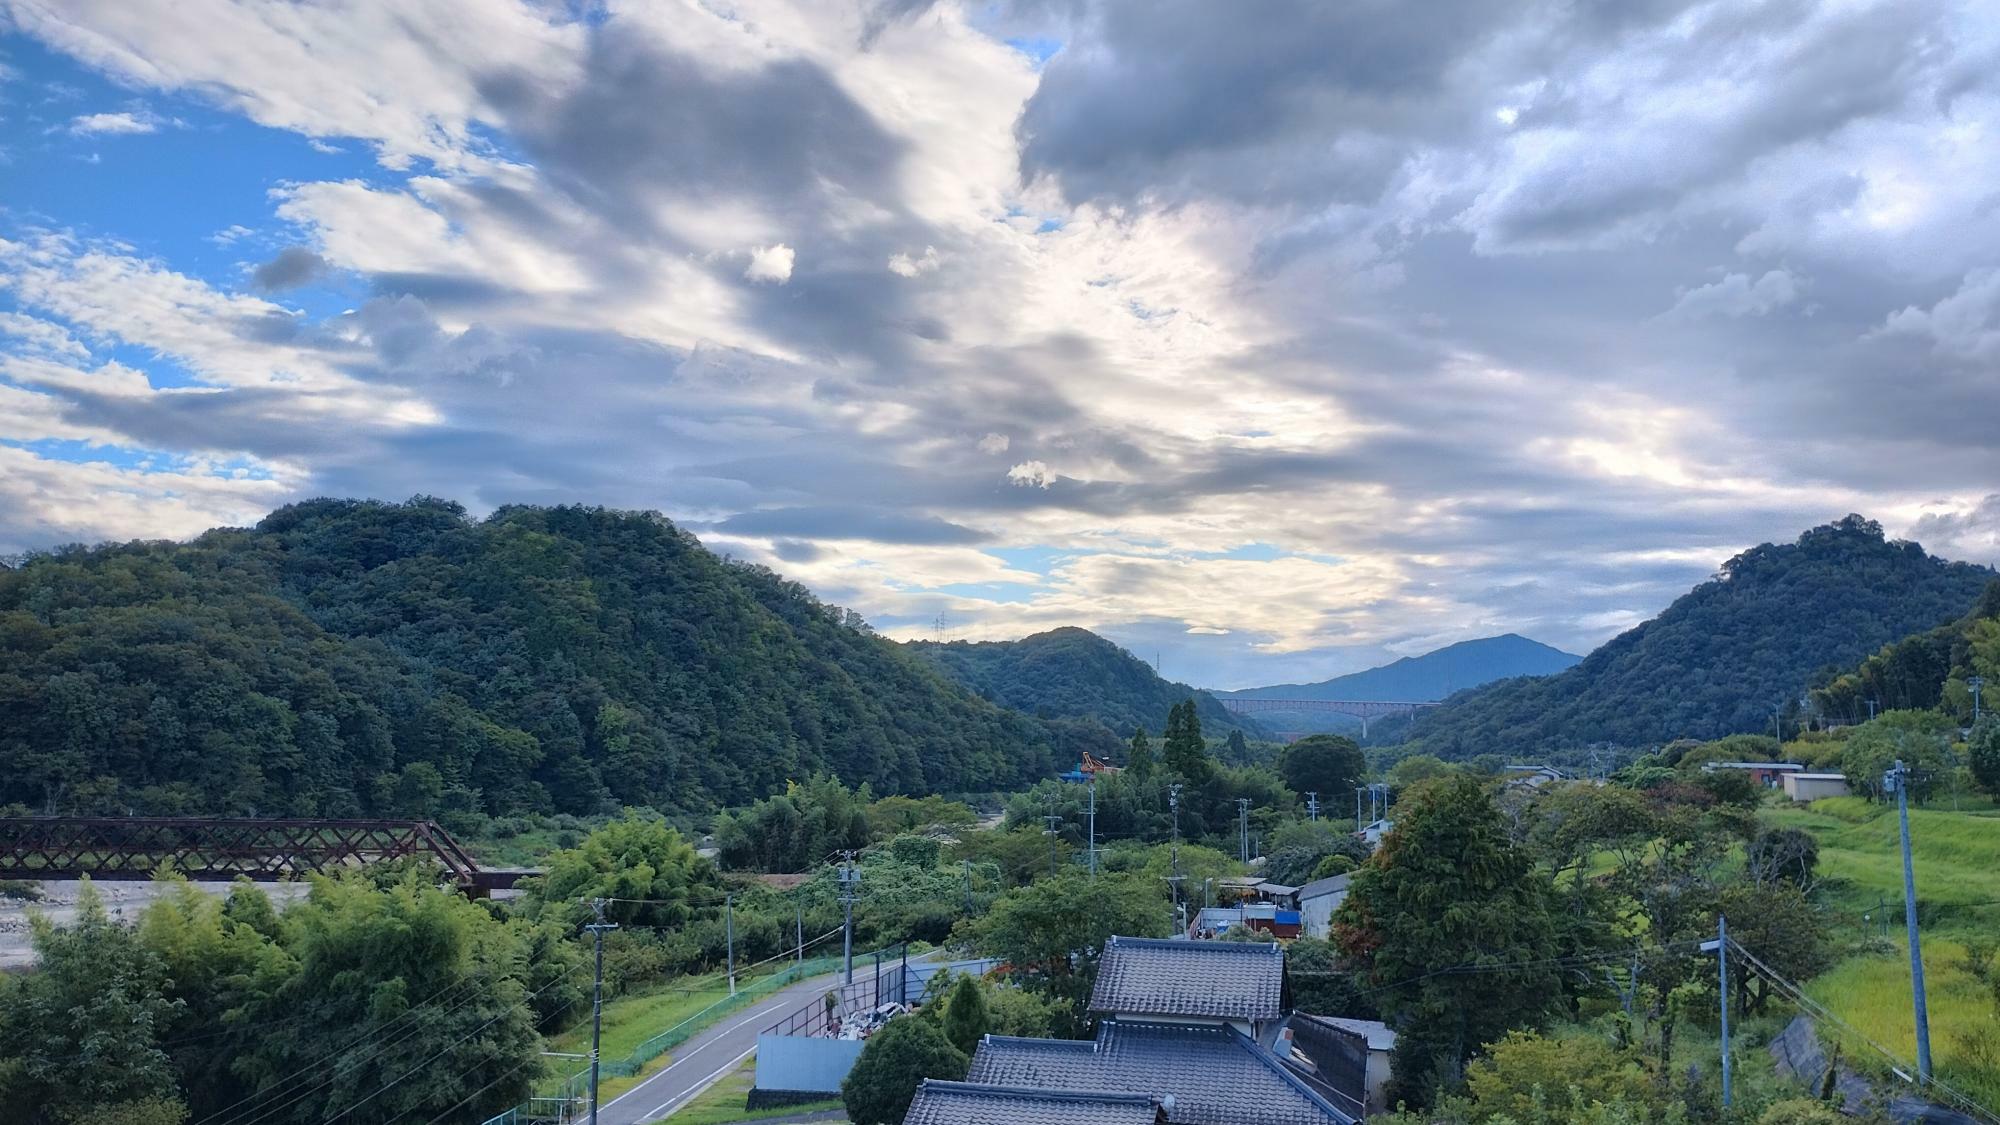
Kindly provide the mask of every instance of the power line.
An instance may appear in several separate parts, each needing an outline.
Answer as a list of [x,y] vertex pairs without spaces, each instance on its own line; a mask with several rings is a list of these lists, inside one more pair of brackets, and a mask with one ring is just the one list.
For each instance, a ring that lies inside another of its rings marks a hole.
[[[317,1070],[330,1060],[360,1048],[370,1041],[374,1041],[375,1048],[355,1062],[364,1062],[400,1040],[408,1029],[395,1030],[399,1024],[415,1020],[447,994],[468,988],[477,982],[477,978],[466,977],[437,991],[380,1028],[372,1028],[357,1034],[341,1045],[315,1055],[303,1065],[279,1078],[271,1084],[211,1113],[195,1125],[247,1125],[297,1101],[296,1096],[276,1106],[254,1106],[250,1104],[277,1097],[285,1093],[288,1084]],[[454,1011],[466,1001],[462,999],[448,1011]],[[337,1073],[339,1064],[335,1063],[333,1068]]]

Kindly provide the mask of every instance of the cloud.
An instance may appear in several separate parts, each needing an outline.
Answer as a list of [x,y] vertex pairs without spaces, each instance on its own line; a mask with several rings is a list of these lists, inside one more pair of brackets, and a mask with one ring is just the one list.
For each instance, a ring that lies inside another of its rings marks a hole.
[[795,254],[792,248],[783,244],[776,244],[771,246],[754,248],[749,255],[749,263],[744,272],[744,277],[748,280],[760,283],[767,282],[781,284],[791,279],[795,258]]
[[915,516],[851,505],[841,506],[762,509],[737,514],[717,524],[717,530],[734,535],[817,540],[867,540],[885,543],[932,545],[959,545],[987,541],[989,535],[930,516]]
[[[539,3],[267,6],[80,3],[10,6],[11,27],[115,81],[333,146],[374,153],[366,177],[302,151],[291,166],[202,169],[237,198],[270,200],[230,230],[264,262],[213,266],[140,207],[117,230],[84,213],[1,234],[0,414],[36,480],[76,507],[3,521],[9,541],[160,533],[139,503],[193,495],[175,473],[118,475],[61,460],[105,445],[158,451],[205,490],[173,520],[230,522],[256,496],[444,493],[471,505],[578,501],[664,510],[731,554],[772,565],[905,636],[946,612],[970,638],[1079,623],[1163,652],[1173,675],[1203,684],[1317,678],[1459,638],[1515,630],[1579,650],[1660,607],[1736,550],[1857,509],[1952,551],[1988,551],[1983,480],[2000,479],[2000,384],[1991,378],[2000,236],[1986,186],[2000,176],[2000,28],[1952,2],[1574,5],[1272,4],[1254,20],[1195,1],[1082,0],[988,6],[759,2],[752,12],[619,5],[584,20]],[[257,487],[213,486],[196,465],[260,465]],[[1007,40],[1063,44],[1042,66]]]
[[109,112],[76,116],[65,129],[72,136],[91,136],[149,134],[159,131],[159,122],[151,116],[129,112]]
[[937,270],[941,264],[941,260],[935,247],[926,246],[922,254],[916,257],[900,252],[891,256],[888,262],[888,269],[899,276],[907,278],[912,278]]
[[1762,316],[1794,302],[1798,296],[1798,281],[1785,270],[1770,270],[1753,281],[1747,273],[1732,273],[1719,281],[1683,292],[1671,310],[1671,315],[1683,318]]
[[289,246],[280,251],[275,257],[259,265],[252,274],[252,282],[257,289],[267,292],[276,292],[300,287],[318,278],[328,270],[328,263],[318,254],[302,246]]
[[1007,475],[1008,480],[1015,485],[1033,487],[1046,490],[1052,487],[1058,478],[1048,465],[1037,459],[1016,464],[1009,469]]

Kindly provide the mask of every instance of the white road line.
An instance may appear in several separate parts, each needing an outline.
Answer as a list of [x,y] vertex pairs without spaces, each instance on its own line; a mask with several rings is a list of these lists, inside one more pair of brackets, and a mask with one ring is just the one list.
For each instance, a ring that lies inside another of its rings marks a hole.
[[754,1045],[747,1049],[689,1089],[685,1091],[642,1116],[641,1121],[656,1119],[661,1116],[672,1107],[693,1099],[715,1084],[744,1060],[754,1053],[756,1049]]
[[692,1059],[714,1044],[716,1040],[747,1025],[767,1017],[773,1012],[796,1002],[797,997],[783,997],[757,1009],[740,1021],[710,1035],[711,1042],[703,1044],[649,1077],[631,1089],[600,1106],[600,1112],[639,1091],[670,1072],[682,1063]]

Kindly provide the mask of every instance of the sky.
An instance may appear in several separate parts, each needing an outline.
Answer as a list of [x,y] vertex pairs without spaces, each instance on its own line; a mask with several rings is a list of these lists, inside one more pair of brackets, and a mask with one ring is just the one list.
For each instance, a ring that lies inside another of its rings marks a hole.
[[1003,639],[1065,624],[1100,630],[1181,680],[1216,688],[1320,678],[1509,630],[1581,653],[1650,616],[1737,551],[1858,511],[1948,557],[2000,563],[2000,25],[1983,2],[1384,1],[1127,0],[699,2],[0,0],[0,554],[80,541],[187,537],[309,496],[450,497],[481,515],[504,503],[583,503],[666,512],[717,551],[774,567],[899,638]]

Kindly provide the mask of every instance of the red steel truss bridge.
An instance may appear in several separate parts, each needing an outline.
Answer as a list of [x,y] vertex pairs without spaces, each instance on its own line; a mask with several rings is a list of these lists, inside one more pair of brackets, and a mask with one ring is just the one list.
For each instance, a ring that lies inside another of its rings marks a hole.
[[52,879],[147,880],[165,866],[193,880],[229,881],[241,876],[260,881],[276,881],[412,856],[433,858],[465,893],[476,898],[514,885],[517,880],[534,872],[483,868],[442,828],[427,821],[153,817],[53,817],[0,817],[0,879]]
[[1418,710],[1440,706],[1436,701],[1353,701],[1314,699],[1284,699],[1253,697],[1217,696],[1224,708],[1234,713],[1279,712],[1330,712],[1356,717],[1361,720],[1363,737],[1367,735],[1368,719],[1393,715],[1415,715]]

